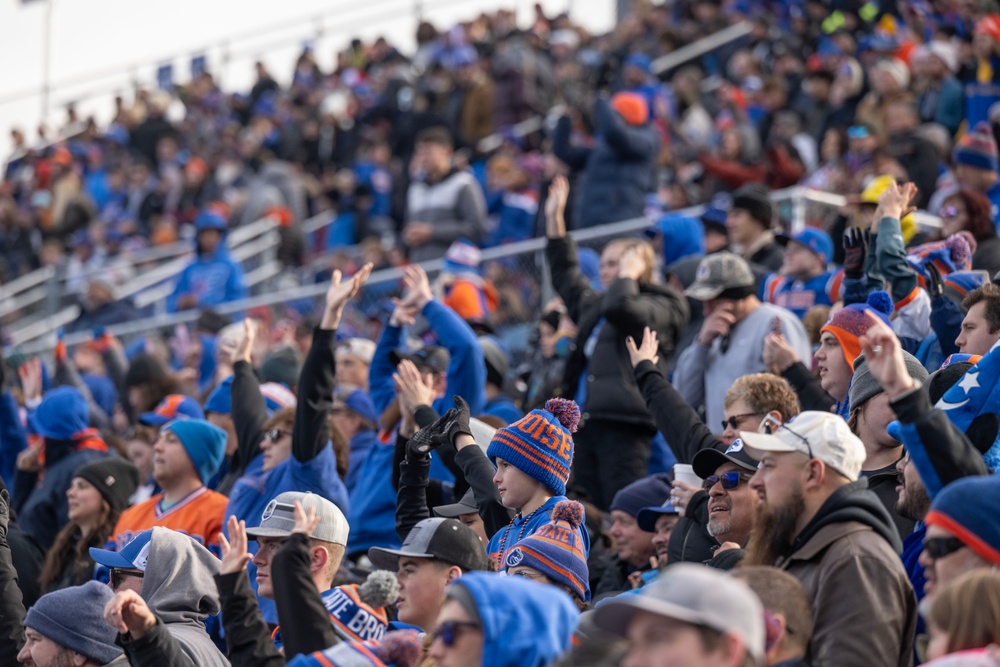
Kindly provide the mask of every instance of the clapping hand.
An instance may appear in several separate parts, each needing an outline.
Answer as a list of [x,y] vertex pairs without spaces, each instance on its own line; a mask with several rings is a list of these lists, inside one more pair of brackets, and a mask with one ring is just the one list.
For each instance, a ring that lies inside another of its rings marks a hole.
[[248,540],[246,530],[245,521],[237,520],[235,516],[231,515],[227,524],[230,537],[228,540],[221,532],[218,539],[222,552],[222,559],[220,567],[220,574],[231,574],[244,570],[252,557],[248,550]]
[[327,330],[336,329],[339,325],[344,308],[349,300],[355,296],[370,274],[373,268],[373,263],[367,263],[348,280],[342,282],[342,275],[339,270],[334,271],[329,289],[326,296],[326,304],[320,328]]
[[866,310],[865,314],[869,321],[869,329],[859,339],[866,362],[873,377],[879,382],[889,399],[893,400],[916,387],[918,383],[908,374],[901,345],[895,332],[870,311]]

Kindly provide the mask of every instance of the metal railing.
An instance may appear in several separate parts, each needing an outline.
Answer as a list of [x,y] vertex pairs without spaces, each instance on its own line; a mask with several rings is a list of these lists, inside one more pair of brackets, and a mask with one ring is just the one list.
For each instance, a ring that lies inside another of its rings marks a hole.
[[[501,260],[516,265],[518,271],[529,275],[537,292],[537,302],[529,305],[529,311],[536,314],[538,305],[550,296],[544,286],[547,278],[542,259],[546,242],[543,237],[526,240],[482,251],[483,264]],[[213,308],[223,314],[233,314],[259,307],[285,306],[290,303],[321,299],[329,287],[329,282],[321,282],[270,291]],[[775,203],[790,203],[793,214],[790,226],[793,230],[806,221],[802,214],[798,213],[809,202],[827,207],[840,207],[847,201],[842,196],[797,186],[771,193]],[[108,327],[108,331],[114,335],[126,338],[196,321],[201,311],[192,310],[169,314],[161,314]],[[569,232],[583,246],[599,245],[609,239],[641,233],[655,223],[644,217]],[[54,327],[36,324],[12,337],[12,344],[20,351],[31,354],[49,351],[55,344]],[[402,268],[391,268],[373,272],[365,289],[369,293],[384,292],[402,279]],[[247,274],[248,282],[264,286],[268,280],[281,275],[281,267],[274,260],[266,260]],[[315,230],[332,220],[331,214],[321,214],[303,224],[304,228]],[[80,332],[65,336],[65,342],[70,345],[81,343],[91,338],[89,332]],[[932,216],[922,213],[918,217],[919,223],[927,228],[941,224]],[[420,263],[432,275],[442,267],[442,259]],[[675,211],[679,214],[697,216],[705,209],[701,206]],[[61,326],[72,320],[69,312],[62,312],[52,325]],[[503,324],[523,324],[523,322],[507,322]]]

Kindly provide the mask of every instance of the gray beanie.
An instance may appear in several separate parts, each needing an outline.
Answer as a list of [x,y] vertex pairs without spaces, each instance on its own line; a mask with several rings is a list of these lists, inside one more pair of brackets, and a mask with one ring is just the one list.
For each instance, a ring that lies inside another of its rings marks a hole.
[[107,664],[122,655],[123,649],[115,644],[117,632],[104,621],[104,608],[114,595],[110,588],[96,581],[90,581],[83,585],[65,588],[44,595],[28,610],[24,623],[24,627],[31,628],[60,646],[78,653],[100,664]]
[[[853,410],[883,390],[881,386],[871,373],[863,354],[854,361],[854,372],[849,391],[850,410]],[[929,374],[925,367],[910,353],[903,351],[906,368],[910,377],[922,384],[927,381]]]

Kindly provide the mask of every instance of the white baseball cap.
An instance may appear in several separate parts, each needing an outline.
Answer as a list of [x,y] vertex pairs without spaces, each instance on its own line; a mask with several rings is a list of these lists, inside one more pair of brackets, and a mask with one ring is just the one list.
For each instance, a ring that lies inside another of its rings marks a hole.
[[[777,427],[774,433],[765,433],[741,431],[740,436],[750,455],[757,460],[763,458],[765,452],[801,452],[824,463],[852,481],[858,480],[867,453],[861,440],[853,434],[844,419],[836,414],[818,411],[806,411]],[[766,420],[761,428],[768,426]]]

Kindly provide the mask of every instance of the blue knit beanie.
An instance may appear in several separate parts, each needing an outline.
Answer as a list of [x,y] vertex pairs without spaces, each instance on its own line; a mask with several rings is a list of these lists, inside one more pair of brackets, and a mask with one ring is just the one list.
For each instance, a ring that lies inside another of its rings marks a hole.
[[620,510],[633,517],[637,517],[641,509],[661,505],[669,499],[672,487],[669,475],[664,473],[658,473],[638,480],[619,490],[613,498],[609,511]]
[[500,458],[541,483],[548,489],[559,495],[565,494],[574,452],[572,433],[576,431],[581,412],[575,402],[567,399],[553,398],[546,402],[544,408],[534,410],[524,417],[506,427],[497,430],[487,449],[487,455],[494,464]]
[[987,475],[962,478],[949,484],[935,497],[925,521],[927,525],[936,525],[950,532],[975,553],[995,566],[1000,566],[1000,513],[996,509],[995,500],[1000,497],[1000,475]]
[[173,420],[162,428],[173,431],[181,441],[202,482],[206,483],[218,470],[224,458],[227,438],[226,432],[204,420],[198,419]]
[[504,565],[508,568],[520,566],[531,567],[541,572],[558,585],[566,587],[582,600],[590,601],[589,574],[586,552],[578,529],[582,525],[585,515],[584,507],[576,501],[565,500],[557,503],[551,514],[551,522],[539,528],[536,532],[517,543],[507,555]]
[[110,588],[96,581],[90,581],[83,585],[65,588],[44,595],[28,610],[24,623],[25,628],[31,628],[60,646],[80,654],[102,665],[109,663],[122,655],[122,649],[114,643],[118,632],[104,621],[104,608],[114,595]]
[[89,410],[86,400],[81,392],[73,387],[63,386],[46,393],[41,403],[31,416],[30,423],[33,431],[39,435],[56,440],[70,440],[78,433],[88,427],[89,419]]

